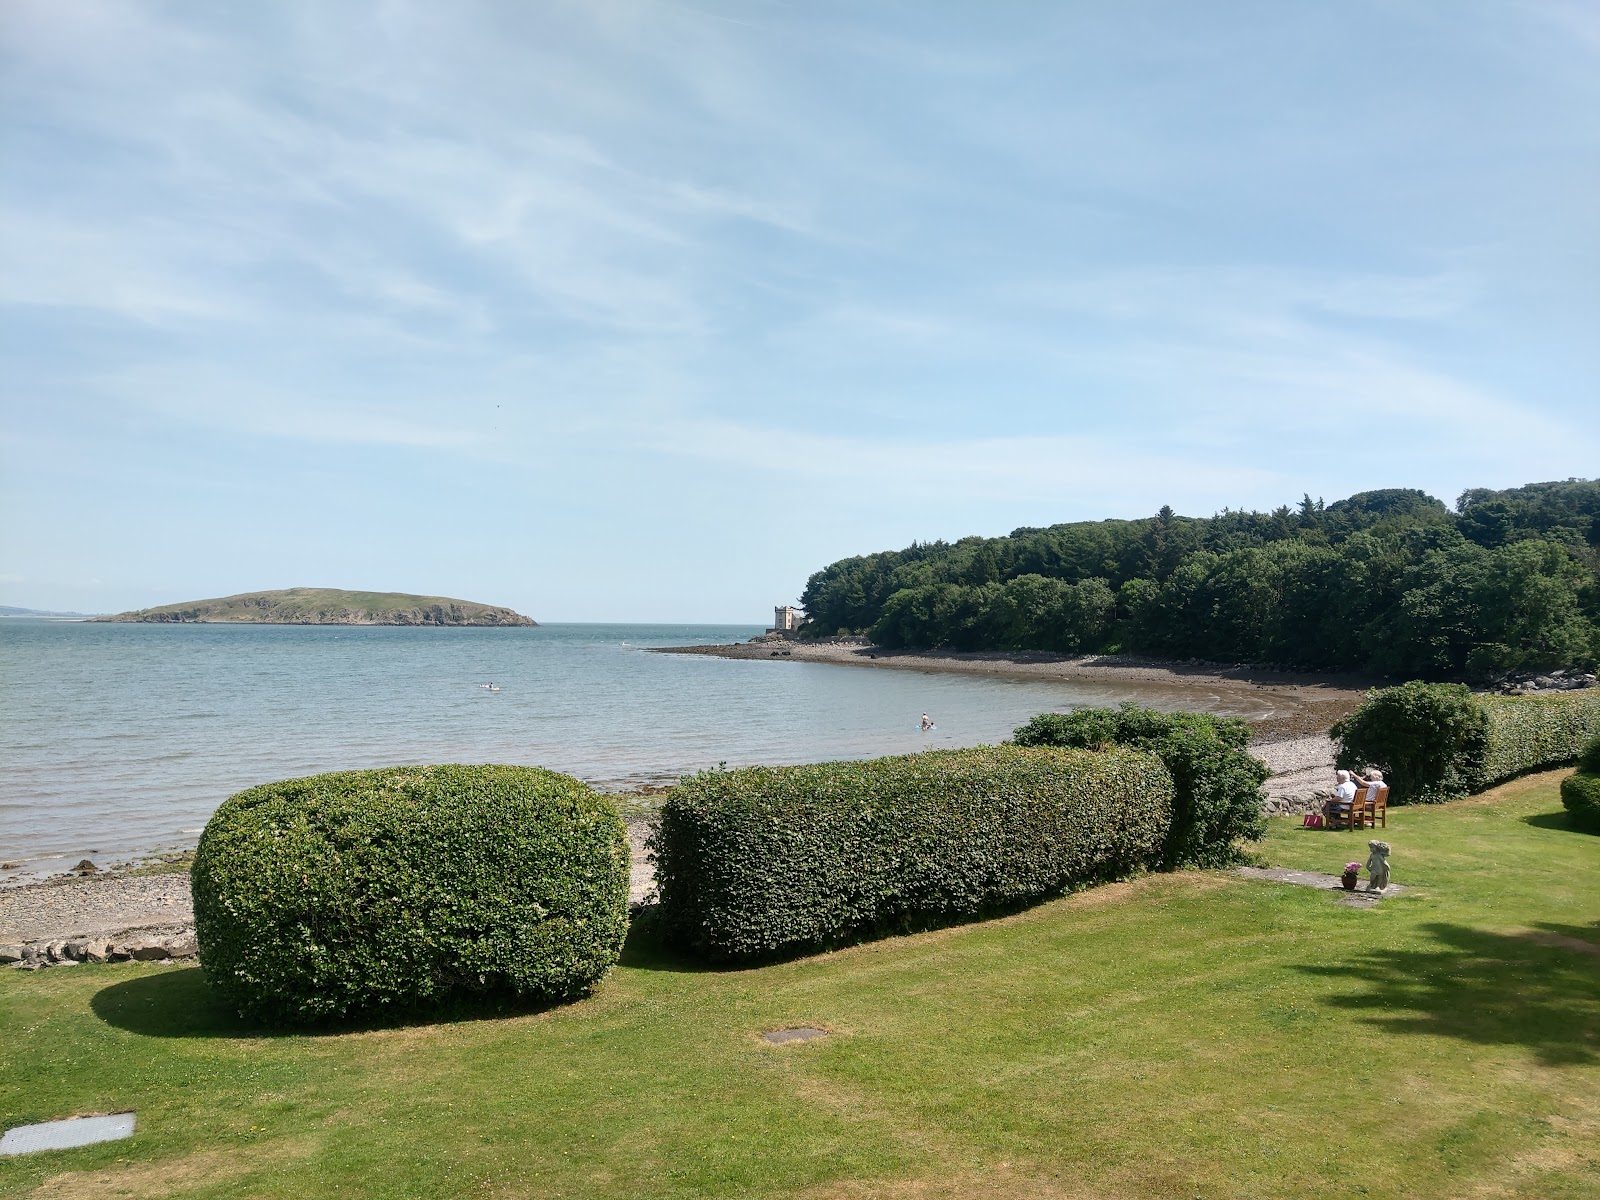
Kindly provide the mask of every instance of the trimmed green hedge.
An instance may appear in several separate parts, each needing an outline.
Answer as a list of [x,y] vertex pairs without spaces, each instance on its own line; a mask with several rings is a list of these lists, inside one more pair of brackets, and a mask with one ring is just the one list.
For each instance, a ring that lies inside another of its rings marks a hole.
[[1476,791],[1535,770],[1565,765],[1578,759],[1589,741],[1600,735],[1600,689],[1530,696],[1475,696],[1487,719],[1481,751],[1476,749],[1469,760],[1472,790]]
[[1596,736],[1588,745],[1578,764],[1578,771],[1564,780],[1561,787],[1562,801],[1573,827],[1586,832],[1600,834],[1600,736]]
[[1015,744],[1026,746],[1048,745],[1092,749],[1122,745],[1159,755],[1176,781],[1173,820],[1164,840],[1161,864],[1167,868],[1228,866],[1240,860],[1238,840],[1260,840],[1266,829],[1261,788],[1271,770],[1247,751],[1250,731],[1242,720],[1188,712],[1164,713],[1126,701],[1120,708],[1086,708],[1067,713],[1041,713],[1014,731]]
[[571,777],[530,767],[445,765],[334,773],[257,786],[232,796],[219,807],[202,834],[191,873],[200,958],[209,982],[242,1014],[272,1023],[317,1022],[376,1012],[436,1010],[458,1000],[495,995],[556,1000],[584,994],[618,958],[626,929],[630,855],[622,820],[608,801]]
[[865,761],[704,772],[683,781],[667,795],[654,841],[662,929],[669,939],[709,958],[729,960],[785,955],[1002,910],[1085,883],[1124,875],[1144,867],[1158,851],[1170,820],[1173,780],[1156,757],[1122,749],[1107,753],[1004,746],[918,754]]
[[1600,834],[1600,773],[1577,772],[1565,779],[1561,787],[1561,797],[1573,827],[1587,833]]
[[1339,766],[1359,768],[1370,763],[1383,769],[1391,787],[1390,803],[1435,802],[1477,792],[1523,774],[1575,762],[1588,741],[1600,733],[1600,689],[1530,696],[1473,695],[1464,685],[1412,683],[1370,693],[1356,713],[1332,726],[1331,735],[1340,742]]

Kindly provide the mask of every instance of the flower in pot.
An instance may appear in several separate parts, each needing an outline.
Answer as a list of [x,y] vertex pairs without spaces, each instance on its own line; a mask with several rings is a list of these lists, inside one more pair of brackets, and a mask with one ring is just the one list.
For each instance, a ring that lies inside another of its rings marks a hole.
[[1357,885],[1361,864],[1357,862],[1350,862],[1345,864],[1341,878],[1341,883],[1346,890],[1354,890]]

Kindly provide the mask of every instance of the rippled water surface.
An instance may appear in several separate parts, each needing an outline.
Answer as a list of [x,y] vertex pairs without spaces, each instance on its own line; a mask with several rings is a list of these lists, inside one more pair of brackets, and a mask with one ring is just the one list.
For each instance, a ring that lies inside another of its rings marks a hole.
[[[998,741],[1035,711],[1107,701],[1103,693],[1065,683],[648,653],[642,647],[742,640],[760,630],[735,626],[554,625],[528,629],[86,624],[6,620],[0,634],[0,858],[15,860],[96,853],[107,856],[191,843],[211,812],[224,797],[250,784],[329,770],[427,762],[501,762],[547,766],[610,788],[665,781],[710,765],[813,761]],[[925,736],[915,729],[923,709],[935,715],[939,731]]]

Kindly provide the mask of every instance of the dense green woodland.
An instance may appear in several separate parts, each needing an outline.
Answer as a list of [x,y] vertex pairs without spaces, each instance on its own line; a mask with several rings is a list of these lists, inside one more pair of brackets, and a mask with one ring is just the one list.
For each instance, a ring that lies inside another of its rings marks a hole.
[[1327,504],[1309,499],[1269,513],[1225,511],[1210,518],[1186,518],[1165,507],[1154,517],[1021,528],[1003,537],[927,543],[836,562],[810,577],[802,597],[808,637],[864,632],[885,647],[1140,653],[1427,678],[1482,678],[1503,671],[1593,665],[1600,656],[1600,480],[1573,479],[1505,490],[1471,489],[1458,498],[1455,510],[1417,489],[1383,489]]

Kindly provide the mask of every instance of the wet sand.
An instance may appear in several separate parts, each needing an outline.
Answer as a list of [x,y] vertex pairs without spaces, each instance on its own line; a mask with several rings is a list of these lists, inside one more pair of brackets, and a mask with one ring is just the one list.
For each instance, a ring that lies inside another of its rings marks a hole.
[[661,648],[654,653],[691,654],[725,658],[825,664],[945,673],[963,673],[1076,683],[1102,695],[1108,703],[1120,698],[1138,699],[1164,709],[1191,708],[1238,715],[1250,724],[1257,741],[1325,735],[1332,723],[1356,709],[1366,689],[1381,682],[1364,676],[1282,672],[1240,665],[1172,662],[1119,655],[1067,656],[1033,653],[933,651],[894,651],[855,642],[760,641],[732,644]]

